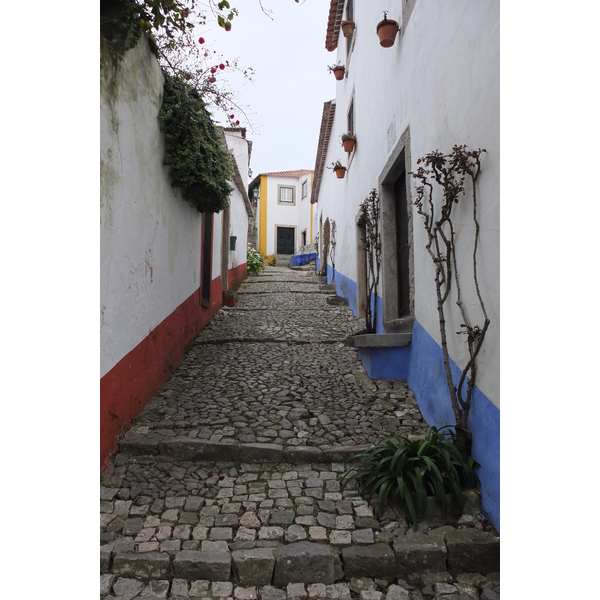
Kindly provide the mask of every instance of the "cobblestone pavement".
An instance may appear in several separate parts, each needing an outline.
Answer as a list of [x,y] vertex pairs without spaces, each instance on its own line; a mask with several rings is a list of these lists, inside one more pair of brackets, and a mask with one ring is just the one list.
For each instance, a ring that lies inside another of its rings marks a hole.
[[223,309],[199,335],[185,359],[125,435],[119,451],[101,477],[101,598],[223,598],[276,600],[314,598],[374,600],[462,599],[491,600],[499,597],[499,539],[480,512],[477,495],[469,493],[463,514],[433,515],[413,529],[402,514],[387,507],[381,514],[342,481],[350,454],[396,431],[417,437],[426,428],[413,395],[404,382],[370,381],[354,349],[343,344],[344,337],[363,328],[347,306],[329,305],[332,293],[312,272],[269,267],[259,278],[249,278],[237,292],[237,306]]

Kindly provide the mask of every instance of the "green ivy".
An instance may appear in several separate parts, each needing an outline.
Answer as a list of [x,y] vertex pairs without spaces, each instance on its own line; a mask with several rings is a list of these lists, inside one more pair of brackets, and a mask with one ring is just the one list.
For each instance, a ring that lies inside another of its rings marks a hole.
[[165,74],[164,94],[162,106],[158,117],[165,135],[166,147],[165,165],[169,166],[172,186],[181,188],[185,199],[191,202],[200,212],[207,213],[219,212],[228,206],[230,193],[233,189],[230,182],[233,178],[233,169],[230,156],[222,133],[215,125],[198,91],[180,78]]

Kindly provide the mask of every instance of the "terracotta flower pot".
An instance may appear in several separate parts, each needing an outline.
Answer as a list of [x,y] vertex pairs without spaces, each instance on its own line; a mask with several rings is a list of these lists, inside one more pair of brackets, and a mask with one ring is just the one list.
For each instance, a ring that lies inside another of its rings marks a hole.
[[346,167],[339,167],[339,168],[335,170],[335,171],[337,178],[344,178],[346,170]]
[[352,37],[355,27],[355,22],[352,20],[346,20],[341,23],[341,27],[342,31],[344,37],[348,38]]
[[377,33],[382,47],[390,47],[394,44],[397,31],[399,27],[397,22],[393,20],[383,19],[377,26]]
[[336,67],[332,70],[336,80],[340,81],[343,80],[345,72],[345,67],[343,66],[338,66],[340,67]]
[[349,153],[352,152],[355,146],[356,142],[354,139],[348,139],[342,141],[342,146],[343,144],[344,151]]

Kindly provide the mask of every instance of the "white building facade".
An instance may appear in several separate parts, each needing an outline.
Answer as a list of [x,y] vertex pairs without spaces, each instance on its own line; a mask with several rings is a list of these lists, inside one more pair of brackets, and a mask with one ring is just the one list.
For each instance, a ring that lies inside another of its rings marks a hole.
[[[429,425],[455,424],[442,362],[441,339],[432,261],[426,249],[427,240],[423,221],[413,204],[417,183],[410,173],[418,170],[417,159],[435,150],[448,154],[455,145],[466,145],[468,149],[485,149],[477,187],[480,230],[476,255],[481,293],[491,322],[478,361],[475,395],[470,413],[469,428],[473,435],[473,456],[480,464],[482,505],[495,526],[499,528],[500,318],[499,270],[500,181],[499,2],[495,0],[439,2],[435,0],[410,0],[406,2],[331,0],[325,45],[345,68],[344,78],[336,83],[336,99],[325,103],[315,173],[313,227],[323,241],[323,224],[328,220],[336,224],[335,286],[338,294],[347,297],[355,315],[364,315],[364,265],[358,207],[374,188],[380,199],[382,232],[382,265],[378,290],[377,333],[411,332],[409,345],[359,351],[371,376],[407,380]],[[472,269],[473,224],[470,203],[455,209],[458,271],[464,273]],[[469,360],[463,336],[453,335],[461,326],[461,317],[452,298],[448,310],[449,349],[454,371],[459,374]],[[400,25],[392,47],[381,47],[376,30],[385,13]],[[356,148],[348,154],[341,146],[341,135],[349,130],[356,135]],[[403,263],[398,256],[400,228],[406,229],[407,254]],[[337,159],[348,169],[342,179],[326,168]],[[340,24],[350,17],[356,25],[350,38],[343,37]],[[475,309],[475,287],[467,282],[462,294]],[[403,281],[405,300],[401,300],[398,279]],[[328,264],[328,281],[332,280],[332,266]]]
[[292,255],[298,253],[303,246],[313,243],[312,215],[313,211],[312,196],[313,170],[294,170],[259,174],[250,185],[250,195],[253,195],[254,190],[258,190],[257,207],[258,235],[258,250],[263,256],[270,257],[277,255]]

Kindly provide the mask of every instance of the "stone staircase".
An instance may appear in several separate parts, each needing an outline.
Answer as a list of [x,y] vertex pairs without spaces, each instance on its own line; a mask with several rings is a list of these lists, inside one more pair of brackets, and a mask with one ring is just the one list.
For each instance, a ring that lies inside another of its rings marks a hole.
[[101,477],[100,520],[101,598],[280,600],[451,600],[496,600],[499,596],[499,537],[481,512],[477,493],[466,493],[463,512],[454,507],[445,515],[431,505],[425,519],[413,528],[400,509],[390,506],[380,510],[345,483],[344,475],[352,466],[353,456],[375,440],[393,433],[421,436],[425,425],[413,394],[403,382],[370,380],[356,356],[356,350],[343,344],[348,330],[358,329],[347,306],[334,300],[335,290],[324,278],[269,266],[258,280],[249,280],[237,293],[236,307],[224,309],[199,335],[188,355],[120,441],[119,451]]

